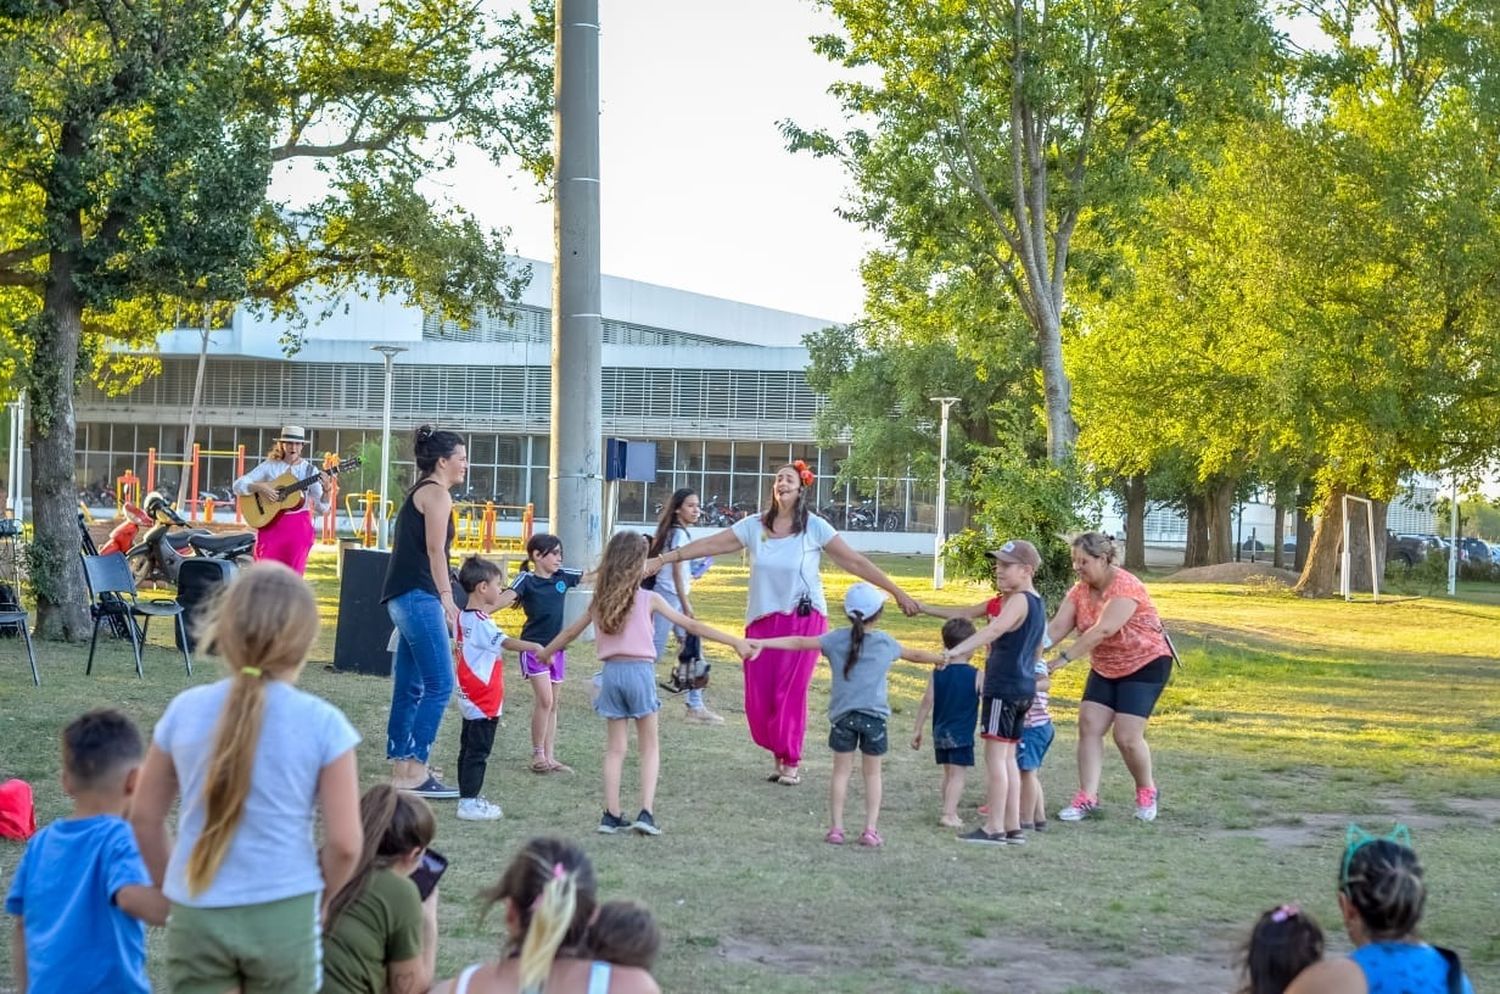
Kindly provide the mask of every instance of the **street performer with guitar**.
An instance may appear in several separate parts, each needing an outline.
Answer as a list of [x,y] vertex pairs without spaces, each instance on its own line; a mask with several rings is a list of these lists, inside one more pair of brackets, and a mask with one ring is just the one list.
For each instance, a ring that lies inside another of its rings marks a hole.
[[239,497],[242,510],[250,510],[247,504],[273,512],[263,524],[254,513],[246,515],[247,521],[258,528],[254,559],[279,561],[302,576],[315,538],[312,513],[326,514],[325,485],[331,480],[317,465],[303,458],[307,440],[304,427],[288,425],[283,428],[265,461],[235,481],[232,488]]

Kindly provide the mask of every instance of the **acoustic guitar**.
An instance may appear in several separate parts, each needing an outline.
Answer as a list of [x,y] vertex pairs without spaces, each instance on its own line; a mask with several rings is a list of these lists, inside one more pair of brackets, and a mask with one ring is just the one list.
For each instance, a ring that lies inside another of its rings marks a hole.
[[[320,481],[320,475],[315,475],[299,480],[290,471],[269,482],[277,491],[279,499],[273,500],[259,493],[240,495],[237,499],[238,510],[248,524],[257,530],[264,528],[273,522],[283,513],[300,509],[306,500],[303,491]],[[323,471],[331,476],[360,466],[362,461],[358,456],[340,461],[338,465]]]

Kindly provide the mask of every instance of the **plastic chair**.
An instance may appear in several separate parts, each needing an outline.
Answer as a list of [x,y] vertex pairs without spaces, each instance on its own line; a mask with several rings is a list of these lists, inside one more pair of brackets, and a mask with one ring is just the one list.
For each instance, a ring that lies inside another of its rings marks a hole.
[[[122,553],[115,552],[105,556],[83,556],[88,581],[94,600],[91,609],[94,621],[86,673],[91,675],[100,624],[107,618],[118,618],[124,621],[132,646],[137,676],[143,678],[141,647],[145,640],[150,619],[154,617],[173,617],[180,636],[178,640],[187,674],[191,677],[192,667],[187,645],[183,606],[173,600],[140,600],[126,558]],[[143,619],[138,627],[135,619]]]

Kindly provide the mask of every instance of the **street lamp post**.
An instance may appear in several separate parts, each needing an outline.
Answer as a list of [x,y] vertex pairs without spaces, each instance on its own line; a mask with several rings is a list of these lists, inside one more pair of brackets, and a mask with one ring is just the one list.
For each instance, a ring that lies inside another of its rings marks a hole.
[[377,548],[382,551],[388,548],[387,510],[391,423],[392,419],[393,367],[395,356],[408,350],[404,347],[391,345],[374,345],[371,350],[383,354],[385,373],[381,460],[378,514],[379,530],[377,538]]
[[929,399],[941,405],[940,450],[938,476],[937,503],[935,517],[936,531],[934,553],[933,584],[934,589],[942,589],[944,585],[944,566],[942,550],[946,540],[945,527],[946,505],[946,468],[949,418],[951,406],[959,401],[958,397],[935,397]]

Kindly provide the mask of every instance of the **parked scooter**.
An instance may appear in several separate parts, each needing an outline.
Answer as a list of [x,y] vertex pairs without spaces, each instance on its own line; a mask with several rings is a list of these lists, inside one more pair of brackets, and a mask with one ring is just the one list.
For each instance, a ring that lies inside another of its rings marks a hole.
[[111,531],[107,543],[96,551],[98,555],[108,555],[114,552],[119,552],[128,556],[136,541],[136,537],[141,528],[150,528],[153,523],[151,517],[141,508],[133,502],[127,500],[123,506],[122,521]]
[[187,523],[176,511],[171,502],[158,492],[151,492],[145,499],[143,509],[152,525],[126,554],[137,585],[150,581],[160,581],[176,585],[181,562],[190,555],[222,559],[240,563],[251,559],[256,537],[254,532],[216,533],[203,529],[176,531],[172,529],[187,527]]

